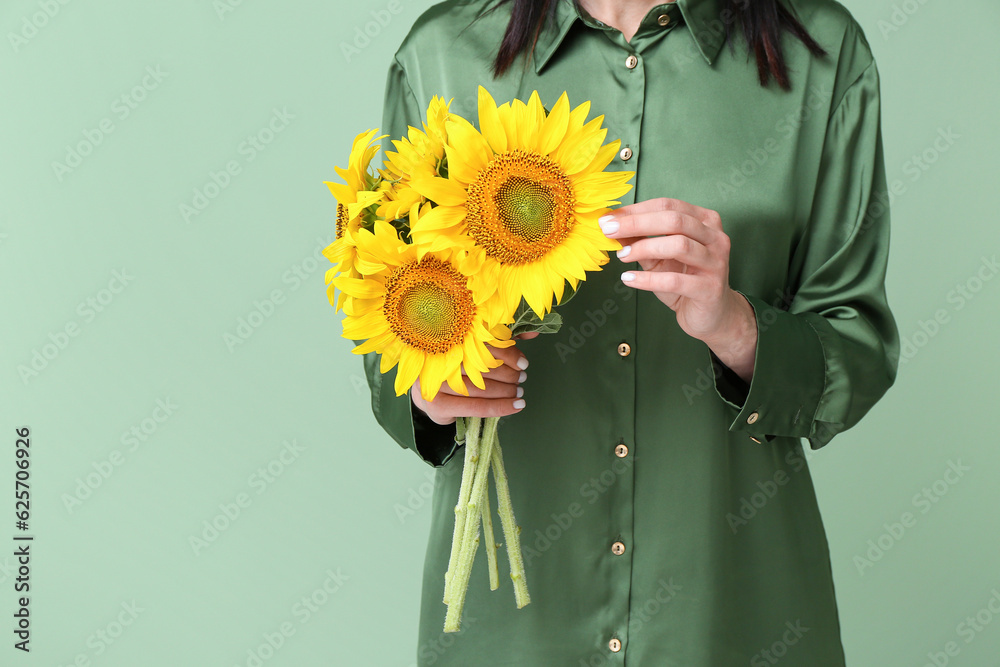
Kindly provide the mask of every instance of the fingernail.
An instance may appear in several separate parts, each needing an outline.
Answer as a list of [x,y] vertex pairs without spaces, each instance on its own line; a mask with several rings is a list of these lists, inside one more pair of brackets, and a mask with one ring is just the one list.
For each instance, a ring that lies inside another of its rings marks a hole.
[[518,386],[516,390],[516,397],[520,398],[521,397],[523,396],[524,392],[523,387],[519,386]]
[[617,252],[617,257],[620,258],[626,257],[631,252],[631,246],[627,245]]
[[521,357],[517,362],[517,367],[520,369],[526,369],[528,366],[528,361],[526,357]]
[[522,399],[518,399],[513,402],[513,407],[516,409],[520,409],[524,408],[526,404],[524,400]]
[[526,379],[526,372],[522,370],[519,376],[518,382],[524,382]]
[[621,276],[622,282],[632,282],[635,278],[635,274],[631,272],[624,272]]
[[599,218],[598,223],[605,235],[617,232],[620,226],[618,221],[611,215],[606,215]]

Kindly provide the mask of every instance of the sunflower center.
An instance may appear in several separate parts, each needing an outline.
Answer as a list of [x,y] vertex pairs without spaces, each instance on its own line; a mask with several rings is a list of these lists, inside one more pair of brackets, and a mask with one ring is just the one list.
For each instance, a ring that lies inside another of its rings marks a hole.
[[507,266],[533,262],[544,256],[565,239],[575,223],[573,209],[575,202],[569,179],[552,159],[546,156],[516,150],[497,155],[468,188],[467,219],[470,234],[489,256]]
[[499,218],[507,232],[520,238],[536,242],[545,237],[552,227],[554,206],[550,190],[530,179],[519,176],[511,176],[498,189],[493,198]]
[[346,232],[349,220],[347,208],[341,204],[337,202],[336,233],[336,239],[342,238]]
[[413,347],[429,354],[443,353],[461,343],[472,325],[475,313],[475,305],[465,277],[450,264],[429,255],[422,260],[404,265],[394,270],[386,280],[384,312],[391,329],[401,340]]

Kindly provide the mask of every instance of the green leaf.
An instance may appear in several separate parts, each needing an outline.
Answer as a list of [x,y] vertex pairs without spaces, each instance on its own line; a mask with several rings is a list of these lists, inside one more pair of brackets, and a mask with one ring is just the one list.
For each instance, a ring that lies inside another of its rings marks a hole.
[[[523,333],[535,332],[542,333],[557,333],[562,325],[562,316],[554,311],[550,311],[542,320],[536,314],[523,299],[514,313],[514,323],[510,326],[513,336]],[[566,283],[562,297],[556,306],[564,305],[575,295],[576,291],[570,284]]]
[[562,319],[561,315],[551,310],[543,319],[539,319],[536,313],[522,300],[515,314],[515,321],[510,327],[512,331],[512,335],[531,332],[546,333],[554,333],[558,331],[562,324]]

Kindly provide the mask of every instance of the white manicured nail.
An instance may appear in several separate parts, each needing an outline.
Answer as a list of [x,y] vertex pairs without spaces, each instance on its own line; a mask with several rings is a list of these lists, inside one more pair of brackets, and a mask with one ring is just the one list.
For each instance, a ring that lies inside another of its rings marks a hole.
[[627,245],[617,252],[618,258],[623,258],[629,255],[631,249],[631,245]]
[[524,400],[519,398],[520,399],[516,399],[513,403],[513,407],[516,409],[522,409],[526,404]]
[[526,369],[528,366],[528,361],[526,357],[521,357],[517,362],[517,367],[520,369]]
[[526,379],[526,373],[525,371],[521,371],[519,375],[518,382],[524,382]]
[[516,389],[516,397],[520,398],[521,397],[523,396],[524,392],[523,387],[519,386]]
[[621,276],[622,282],[632,282],[635,278],[635,274],[631,272],[624,272]]

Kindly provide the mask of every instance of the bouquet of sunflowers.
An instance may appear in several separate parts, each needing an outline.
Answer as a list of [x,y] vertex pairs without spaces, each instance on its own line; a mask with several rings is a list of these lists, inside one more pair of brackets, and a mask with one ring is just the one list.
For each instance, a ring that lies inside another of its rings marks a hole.
[[[418,379],[423,399],[432,400],[445,382],[454,392],[469,395],[465,379],[484,390],[483,374],[502,364],[487,349],[512,346],[518,333],[557,331],[562,319],[551,309],[571,297],[588,270],[598,270],[621,244],[604,236],[596,221],[629,190],[633,172],[606,172],[621,142],[604,143],[603,115],[588,121],[589,101],[571,109],[565,92],[548,112],[534,91],[526,103],[517,99],[499,106],[482,85],[478,91],[478,128],[449,109],[450,103],[436,96],[430,102],[423,131],[409,126],[408,136],[393,141],[383,168],[373,175],[369,167],[378,149],[377,129],[356,136],[347,168],[334,168],[345,183],[326,182],[337,201],[336,239],[323,253],[334,265],[326,274],[327,296],[337,311],[343,310],[343,336],[358,342],[354,354],[378,353],[382,374],[398,365],[394,388],[397,395],[406,394]],[[467,417],[456,421],[456,440],[464,443],[464,467],[456,506],[454,533],[444,591],[446,633],[458,631],[469,578],[483,527],[491,590],[498,589],[496,550],[487,483],[492,468],[517,609],[530,602],[516,525],[497,433],[498,418]]]

